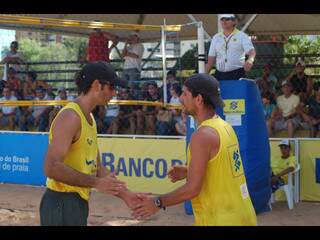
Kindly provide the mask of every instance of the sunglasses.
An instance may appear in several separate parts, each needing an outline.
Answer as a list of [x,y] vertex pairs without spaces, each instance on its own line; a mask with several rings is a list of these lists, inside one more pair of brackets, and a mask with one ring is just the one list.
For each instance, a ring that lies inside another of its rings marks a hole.
[[114,84],[108,83],[107,85],[109,86],[110,90],[115,90],[116,86]]
[[234,20],[232,19],[234,18],[226,18],[224,17],[219,20],[224,21]]
[[102,86],[107,85],[108,85],[110,90],[115,90],[116,87],[115,84],[111,83],[108,81],[102,80],[104,81],[100,80],[99,81]]
[[280,149],[289,149],[289,146],[282,145],[281,147],[280,145]]

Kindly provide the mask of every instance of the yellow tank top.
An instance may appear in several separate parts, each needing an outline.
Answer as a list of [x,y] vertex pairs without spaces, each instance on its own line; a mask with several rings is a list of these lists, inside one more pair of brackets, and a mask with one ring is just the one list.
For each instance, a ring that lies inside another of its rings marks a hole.
[[[200,226],[242,225],[257,225],[256,216],[249,194],[247,187],[241,159],[237,137],[232,127],[217,115],[212,118],[205,121],[197,128],[207,126],[216,130],[220,138],[220,147],[216,156],[209,160],[202,188],[200,194],[192,200],[192,204],[195,218],[195,225]],[[188,146],[188,166],[191,159],[190,149]]]
[[[92,114],[90,114],[92,121],[92,125],[89,124],[84,115],[79,105],[74,102],[70,102],[63,108],[59,111],[58,115],[63,111],[67,109],[71,109],[75,111],[79,116],[81,120],[81,129],[80,138],[75,142],[71,146],[66,156],[65,155],[64,163],[68,166],[79,172],[86,174],[94,175],[95,176],[97,172],[97,158],[98,150],[97,137],[97,133],[96,124]],[[78,187],[65,184],[66,183],[59,182],[53,179],[47,178],[46,184],[49,189],[60,192],[76,192],[84,199],[88,201],[90,193],[90,188]],[[49,135],[49,145],[52,140],[52,131],[55,121],[54,119],[50,128]]]

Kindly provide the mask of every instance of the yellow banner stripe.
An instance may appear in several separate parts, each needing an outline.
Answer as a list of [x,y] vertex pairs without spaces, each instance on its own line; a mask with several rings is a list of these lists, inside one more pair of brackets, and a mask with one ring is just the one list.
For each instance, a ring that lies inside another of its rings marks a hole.
[[[44,18],[32,17],[20,16],[0,14],[0,22],[6,23],[10,23],[30,25],[41,25],[47,27],[65,27],[88,28],[111,29],[134,30],[161,31],[162,26],[156,25],[149,25],[127,24],[118,23],[102,22],[89,21],[71,20],[62,19],[48,18]],[[167,25],[163,28],[167,31],[181,31],[181,25]]]
[[[48,106],[65,105],[71,101],[63,100],[40,100],[36,101],[24,100],[21,100],[17,101],[0,101],[0,106]],[[112,100],[107,104],[111,105],[115,104],[122,105],[138,105],[151,106],[155,106],[164,107],[170,109],[182,109],[181,105],[173,104],[165,104],[161,102],[144,101],[132,100]]]

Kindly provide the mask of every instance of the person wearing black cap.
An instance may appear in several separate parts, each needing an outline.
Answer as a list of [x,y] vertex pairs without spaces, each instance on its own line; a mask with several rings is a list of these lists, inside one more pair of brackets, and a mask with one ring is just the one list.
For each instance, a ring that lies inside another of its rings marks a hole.
[[91,188],[95,188],[99,191],[108,194],[116,195],[124,200],[128,206],[139,199],[135,194],[128,191],[123,182],[119,181],[113,174],[108,175],[106,168],[102,166],[98,149],[97,138],[97,130],[95,121],[91,112],[98,105],[105,105],[115,94],[115,86],[125,86],[125,82],[119,78],[117,76],[111,65],[101,62],[93,62],[85,65],[76,77],[76,82],[79,92],[79,97],[73,101],[68,103],[56,116],[51,125],[49,133],[49,145],[45,160],[44,169],[47,179],[46,184],[47,188],[42,198],[40,206],[40,219],[41,225],[87,225],[88,209],[88,202]]
[[232,127],[215,113],[215,108],[220,108],[224,106],[220,93],[219,84],[215,78],[207,74],[196,74],[186,80],[183,87],[183,92],[180,98],[184,111],[194,117],[199,127],[192,135],[187,155],[187,167],[179,166],[174,166],[167,174],[173,183],[186,178],[186,183],[179,188],[172,192],[164,195],[153,198],[146,198],[142,203],[138,203],[134,208],[133,215],[137,218],[145,218],[155,213],[159,210],[191,199],[195,218],[195,225],[201,226],[224,225],[256,225],[256,215],[247,189],[246,180],[243,169],[237,137]]

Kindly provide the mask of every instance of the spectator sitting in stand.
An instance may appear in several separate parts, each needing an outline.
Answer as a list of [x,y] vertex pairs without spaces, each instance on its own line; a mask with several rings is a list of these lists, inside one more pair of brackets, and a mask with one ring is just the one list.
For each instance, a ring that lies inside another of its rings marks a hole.
[[285,139],[281,141],[279,145],[281,153],[282,154],[280,159],[274,159],[271,163],[272,172],[271,177],[271,182],[272,192],[274,192],[279,189],[279,187],[284,185],[287,184],[288,180],[287,181],[288,176],[287,175],[295,169],[296,163],[295,157],[291,155],[291,151],[290,142],[288,139]]
[[257,78],[256,77],[256,82],[259,88],[261,95],[265,95],[267,93],[275,93],[277,82],[277,78],[272,74],[271,73],[271,66],[270,64],[266,64],[263,69],[263,73],[261,77]]
[[311,78],[307,75],[305,73],[305,63],[300,58],[297,62],[295,67],[291,74],[288,76],[286,80],[290,81],[292,85],[294,94],[299,95],[301,103],[302,102],[304,102],[306,98],[311,96],[312,95],[313,87],[313,82]]
[[133,82],[129,82],[128,84],[129,90],[129,95],[133,97],[131,98],[134,100],[139,100],[143,99],[142,96],[142,95],[137,83]]
[[264,112],[265,120],[269,120],[271,118],[272,114],[272,113],[274,110],[276,106],[274,103],[273,96],[269,94],[266,94],[262,96],[263,108]]
[[[173,70],[171,70],[167,72],[167,78],[166,76],[167,86],[167,102],[169,102],[171,98],[172,97],[171,92],[170,90],[172,85],[174,84],[178,84],[178,82],[176,78],[176,72]],[[160,93],[163,98],[163,86],[164,88],[163,84],[160,89]]]
[[[10,131],[11,130],[14,130],[15,125],[15,121],[16,109],[18,107],[12,106],[4,106],[0,107],[0,127],[8,127]],[[16,101],[17,99],[16,97],[11,94],[11,90],[7,87],[4,87],[3,90],[2,95],[3,93],[3,97],[0,98],[0,101]]]
[[[57,95],[54,100],[64,100],[73,101],[74,98],[72,96],[68,96],[67,93],[66,89],[63,87],[59,87],[57,93],[58,91],[58,95]],[[52,111],[50,111],[49,116],[49,127],[50,127],[53,120],[62,107],[62,105],[56,105]]]
[[[129,134],[136,134],[136,128],[142,129],[143,131],[143,126],[141,126],[141,123],[137,119],[137,124],[136,126],[136,121],[135,114],[133,110],[133,107],[128,105],[120,105],[119,110],[119,112],[116,118],[112,121],[108,130],[108,133],[113,134],[118,134],[129,127]],[[126,89],[122,89],[119,95],[119,99],[124,100],[131,100],[132,98],[129,93],[130,92]]]
[[138,100],[143,100],[147,98],[148,96],[148,82],[146,81],[144,81],[141,86],[140,93],[141,99]]
[[[143,106],[143,112],[145,123],[145,134],[155,135],[156,131],[156,122],[158,110],[158,108],[154,106]],[[157,84],[154,82],[149,82],[148,85],[148,95],[146,99],[144,100],[149,101],[160,101],[160,95],[158,91],[159,90]]]
[[[28,131],[30,126],[34,126],[34,127],[38,126],[38,130],[41,132],[46,132],[48,127],[49,113],[52,109],[52,107],[44,106],[32,106],[34,107],[29,107],[24,113],[24,114],[20,116],[19,122],[20,130],[23,131]],[[36,96],[35,100],[49,100],[45,98],[46,92],[46,90],[42,87],[38,87],[36,90]]]
[[[169,103],[172,104],[181,105],[179,98],[182,92],[181,86],[177,83],[174,84],[173,83],[170,89],[170,92],[171,98]],[[174,110],[171,110],[173,114],[174,119],[174,124],[179,121],[181,120],[181,110],[177,109],[172,109]]]
[[[112,129],[111,125],[115,122],[118,115],[119,115],[119,111],[120,109],[119,105],[115,104],[107,104],[109,105],[105,106],[105,113],[103,121],[103,133],[112,134]],[[117,98],[116,96],[111,99],[116,100]]]
[[8,71],[8,77],[6,82],[6,86],[11,89],[11,90],[15,92],[15,96],[17,99],[21,99],[22,97],[21,86],[21,82],[19,78],[17,77],[16,70],[12,67],[10,67]]
[[[46,95],[49,89],[50,92],[51,86],[48,85],[48,83],[42,80],[39,80],[38,81],[36,72],[32,71],[28,71],[26,75],[26,77],[25,81],[23,85],[23,92],[24,96],[30,95],[29,91],[31,91],[31,88],[34,92],[38,87],[40,87],[44,88],[47,92],[46,91]],[[45,96],[49,99],[49,95]],[[50,98],[54,99],[52,96]]]
[[272,137],[275,129],[276,131],[285,129],[288,131],[288,135],[291,139],[294,135],[294,131],[300,124],[300,119],[298,115],[296,110],[300,103],[299,96],[292,93],[292,84],[288,81],[282,81],[282,89],[283,95],[279,96],[276,101],[277,105],[270,118],[267,123],[270,138]]
[[319,87],[314,95],[306,99],[305,104],[306,104],[305,108],[301,107],[299,110],[300,115],[303,119],[309,126],[310,130],[310,137],[316,137],[318,132],[320,129],[320,89]]
[[187,116],[183,111],[181,114],[181,117],[179,121],[175,123],[175,129],[178,135],[180,135],[185,136],[186,134],[186,122]]

